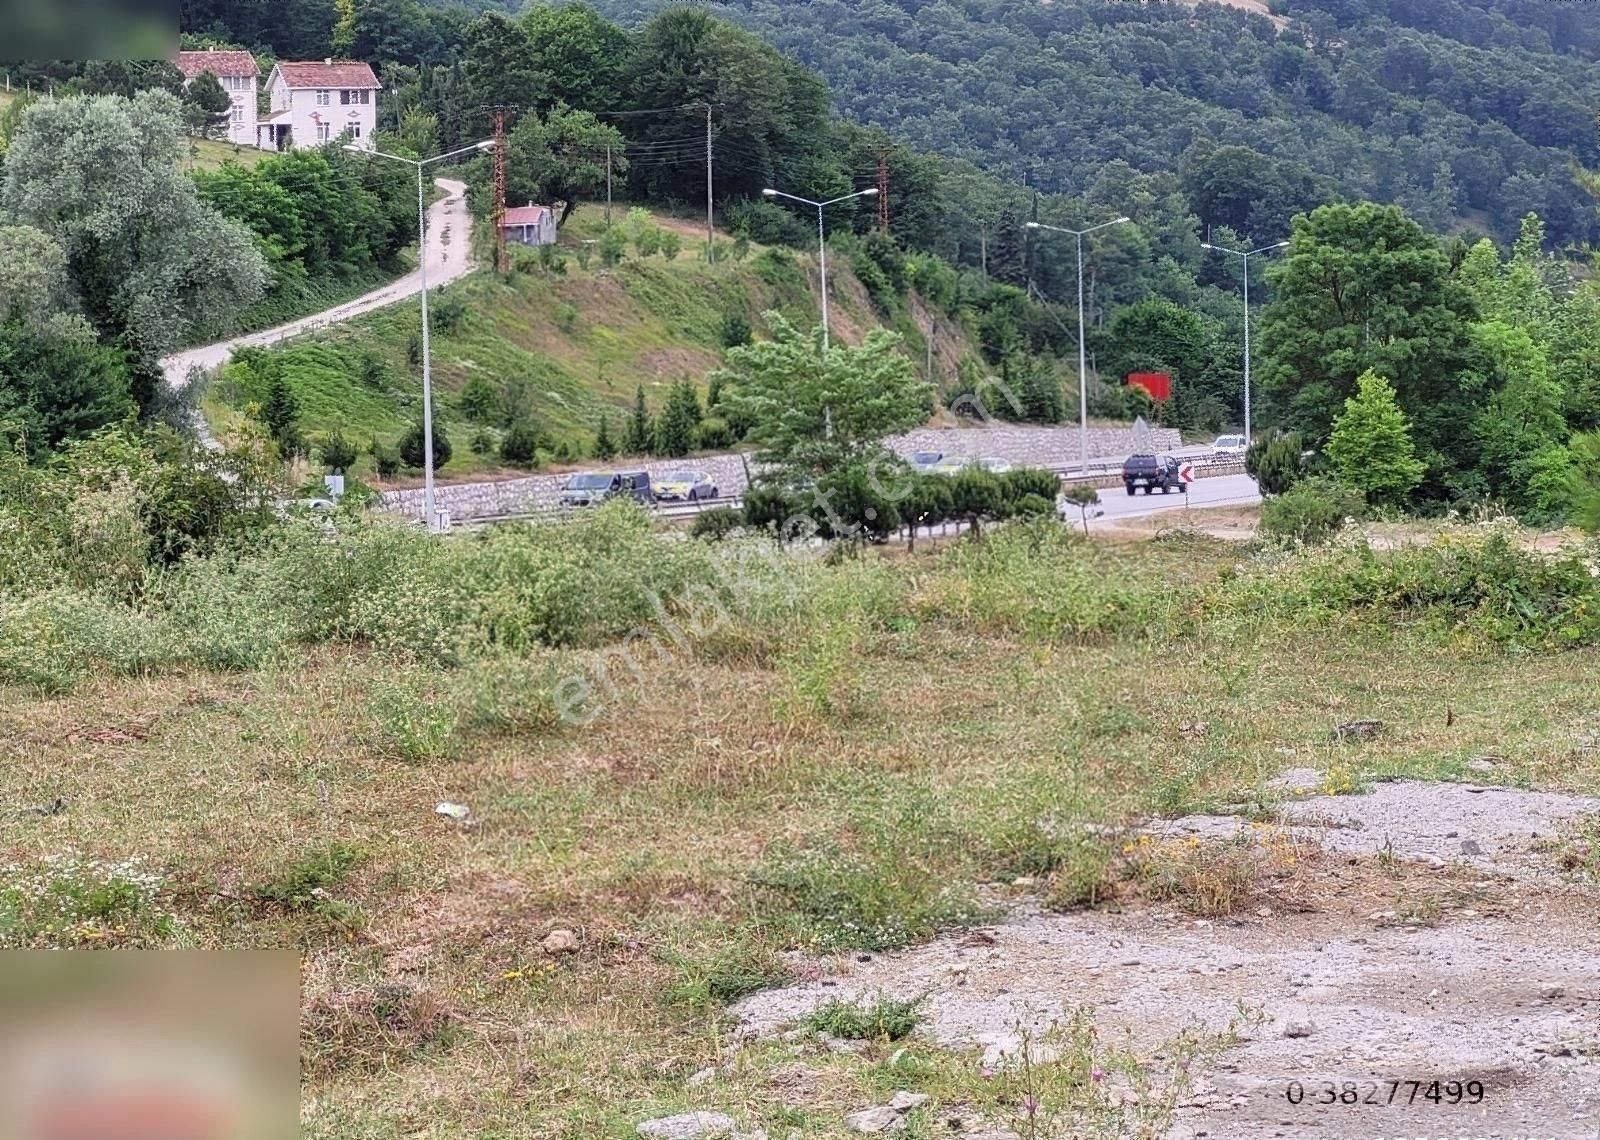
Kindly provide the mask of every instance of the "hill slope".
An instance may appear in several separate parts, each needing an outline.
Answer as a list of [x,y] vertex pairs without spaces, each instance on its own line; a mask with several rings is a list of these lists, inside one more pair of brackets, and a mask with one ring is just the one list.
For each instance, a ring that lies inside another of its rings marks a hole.
[[[877,0],[798,3],[754,0],[707,5],[715,14],[744,25],[824,76],[845,116],[886,128],[912,145],[961,158],[1049,191],[1087,193],[1116,161],[1146,172],[1172,169],[1196,142],[1250,147],[1281,164],[1288,201],[1257,229],[1279,229],[1290,213],[1336,192],[1400,204],[1438,230],[1478,217],[1509,238],[1523,213],[1538,211],[1557,241],[1600,241],[1592,202],[1570,167],[1600,159],[1592,111],[1600,102],[1600,12],[1588,5],[1519,3],[1514,0],[1291,0],[1271,7],[1288,13],[1287,23],[1232,7],[1114,0]],[[611,17],[637,22],[668,6],[667,0],[599,0]],[[1220,201],[1202,222],[1246,227]]]
[[[630,256],[613,269],[578,264],[577,248],[604,229],[598,208],[577,210],[562,232],[563,270],[544,268],[529,251],[516,251],[514,271],[505,278],[484,270],[430,296],[435,408],[454,451],[446,475],[493,469],[496,461],[471,449],[479,435],[493,441],[510,420],[528,419],[545,433],[550,454],[588,454],[601,415],[608,415],[612,437],[619,440],[627,411],[641,387],[653,412],[659,409],[669,386],[685,377],[703,389],[706,374],[721,362],[729,318],[741,319],[759,333],[768,310],[808,325],[818,319],[815,258],[752,245],[740,257],[728,242],[721,261],[709,265],[691,243],[674,258]],[[271,377],[281,374],[299,402],[301,429],[314,439],[337,429],[364,448],[373,439],[392,444],[420,415],[420,309],[410,301],[270,351],[242,350],[216,381],[204,400],[208,416],[221,435],[238,424],[247,405],[263,403]],[[910,294],[885,313],[876,308],[844,259],[829,258],[831,324],[834,338],[853,344],[873,327],[888,326],[905,335],[907,353],[924,366],[929,358],[926,330],[934,329],[934,377],[953,375],[962,359],[977,355],[960,326]],[[656,215],[655,224],[678,229],[681,223]]]

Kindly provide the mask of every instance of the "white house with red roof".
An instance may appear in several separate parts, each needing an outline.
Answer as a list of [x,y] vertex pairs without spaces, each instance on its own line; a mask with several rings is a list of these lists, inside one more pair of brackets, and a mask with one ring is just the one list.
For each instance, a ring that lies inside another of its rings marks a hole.
[[549,207],[534,204],[530,202],[526,207],[506,207],[502,223],[502,231],[507,241],[533,246],[553,244],[556,240],[556,224],[554,214]]
[[321,62],[278,61],[267,79],[270,113],[257,124],[258,146],[267,151],[320,146],[347,137],[352,144],[365,147],[371,146],[376,127],[377,99],[381,86],[368,63],[327,59]]
[[247,51],[225,50],[202,50],[198,51],[180,51],[175,62],[184,79],[185,86],[205,72],[213,74],[230,98],[232,105],[227,126],[227,139],[237,144],[253,146],[257,144],[257,86],[260,73],[253,55]]

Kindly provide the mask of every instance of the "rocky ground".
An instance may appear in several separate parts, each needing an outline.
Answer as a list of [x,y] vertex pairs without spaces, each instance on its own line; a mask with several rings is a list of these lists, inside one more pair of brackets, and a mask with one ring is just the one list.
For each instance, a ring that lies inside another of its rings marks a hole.
[[[1329,783],[1326,775],[1300,770],[1280,779],[1280,790],[1292,796],[1268,824],[1222,814],[1165,821],[1126,838],[1138,842],[1244,845],[1283,871],[1246,909],[1211,919],[1156,905],[1054,914],[1026,904],[994,927],[898,953],[818,962],[813,981],[753,995],[736,1008],[742,1034],[757,1038],[778,1034],[829,1000],[923,999],[920,1032],[989,1066],[1015,1062],[1023,1039],[1087,1006],[1106,1040],[1124,1040],[1135,1055],[1155,1056],[1186,1027],[1233,1033],[1231,1043],[1192,1069],[1160,1134],[1171,1140],[1248,1140],[1274,1136],[1351,1140],[1397,1135],[1529,1137],[1592,1140],[1600,1135],[1600,972],[1594,950],[1600,892],[1569,872],[1590,854],[1573,829],[1600,811],[1600,800],[1477,785],[1398,782],[1378,784],[1364,794],[1304,794]],[[944,1129],[977,1136],[955,1107]],[[1484,759],[1479,771],[1493,780],[1494,760]]]

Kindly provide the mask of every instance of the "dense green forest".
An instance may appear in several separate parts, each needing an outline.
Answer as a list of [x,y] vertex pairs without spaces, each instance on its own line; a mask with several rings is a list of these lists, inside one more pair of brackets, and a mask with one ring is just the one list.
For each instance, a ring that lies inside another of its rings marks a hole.
[[[818,0],[806,3],[753,2],[710,4],[710,10],[755,31],[829,80],[843,116],[888,128],[910,144],[979,163],[992,172],[1051,191],[1086,193],[1109,163],[1122,161],[1143,172],[1183,170],[1202,223],[1225,224],[1265,241],[1282,236],[1292,214],[1335,195],[1397,203],[1432,229],[1470,225],[1510,241],[1523,214],[1539,212],[1557,243],[1590,242],[1600,235],[1591,197],[1573,161],[1592,165],[1598,154],[1594,108],[1600,104],[1600,13],[1591,5],[1478,0],[1288,0],[1281,29],[1268,18],[1214,5],[1083,0],[1045,5],[1033,0]],[[599,0],[601,11],[628,23],[670,7],[666,0]],[[1253,151],[1219,164],[1210,151],[1226,144]]]

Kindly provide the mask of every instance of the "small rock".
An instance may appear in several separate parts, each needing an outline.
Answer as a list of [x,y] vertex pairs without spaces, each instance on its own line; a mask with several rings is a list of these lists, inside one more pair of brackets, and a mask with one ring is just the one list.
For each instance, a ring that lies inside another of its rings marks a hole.
[[844,1123],[847,1129],[862,1134],[875,1134],[903,1130],[906,1125],[899,1111],[889,1106],[881,1106],[851,1113],[844,1118]]
[[544,953],[552,956],[576,953],[580,947],[576,936],[572,931],[564,929],[557,929],[550,932],[541,942],[541,948]]
[[855,956],[855,960],[859,963],[870,963],[873,959],[873,955],[869,953],[859,953]]
[[1565,990],[1562,985],[1555,983],[1548,983],[1540,987],[1540,997],[1546,999],[1555,999],[1561,997],[1565,994]]
[[1256,910],[1256,916],[1263,918],[1267,918],[1271,917],[1273,913],[1270,907],[1262,906]]
[[655,1140],[712,1140],[716,1138],[733,1137],[736,1123],[724,1113],[698,1111],[679,1115],[642,1122],[636,1126],[637,1135]]
[[1465,909],[1459,912],[1459,916],[1463,919],[1475,919],[1481,916],[1479,911],[1472,909]]
[[901,1090],[896,1092],[889,1102],[888,1106],[898,1112],[904,1113],[921,1106],[930,1099],[929,1094],[917,1093]]
[[1308,1020],[1294,1020],[1285,1024],[1283,1035],[1287,1038],[1304,1038],[1312,1036],[1316,1030],[1315,1025]]
[[1036,886],[1036,878],[1029,876],[1016,877],[1013,881],[1012,886],[1017,888],[1028,889]]
[[690,1087],[696,1087],[707,1083],[716,1076],[716,1069],[712,1067],[707,1067],[697,1071],[687,1078],[685,1084]]
[[467,819],[470,815],[470,809],[467,805],[451,802],[441,802],[436,806],[435,813],[458,821]]
[[1384,728],[1384,722],[1376,719],[1362,719],[1343,723],[1337,726],[1334,731],[1335,738],[1342,741],[1347,740],[1365,740],[1372,739],[1381,734]]
[[1464,855],[1471,856],[1478,856],[1483,854],[1483,850],[1477,842],[1469,838],[1462,841],[1461,846],[1461,850]]

